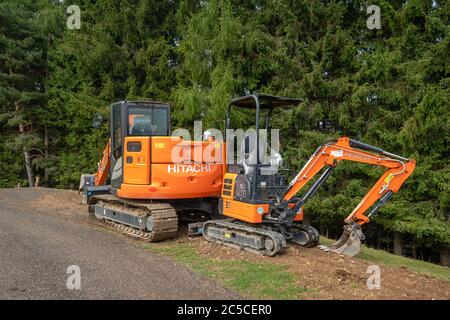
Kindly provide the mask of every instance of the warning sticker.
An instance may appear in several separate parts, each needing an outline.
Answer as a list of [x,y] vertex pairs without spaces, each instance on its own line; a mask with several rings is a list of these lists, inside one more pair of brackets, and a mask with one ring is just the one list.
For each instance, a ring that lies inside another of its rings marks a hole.
[[332,150],[331,153],[331,155],[337,158],[338,157],[343,157],[343,150]]

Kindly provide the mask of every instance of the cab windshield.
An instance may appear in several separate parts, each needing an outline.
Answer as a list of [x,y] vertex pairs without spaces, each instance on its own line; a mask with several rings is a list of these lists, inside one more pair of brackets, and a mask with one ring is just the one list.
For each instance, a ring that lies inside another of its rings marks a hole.
[[128,111],[128,135],[133,136],[169,136],[169,130],[168,107],[161,107],[153,106],[149,107],[139,106],[129,106]]

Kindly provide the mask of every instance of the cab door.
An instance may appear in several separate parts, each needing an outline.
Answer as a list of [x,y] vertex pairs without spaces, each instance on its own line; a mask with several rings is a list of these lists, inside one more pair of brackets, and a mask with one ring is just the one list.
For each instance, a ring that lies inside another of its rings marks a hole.
[[111,186],[114,188],[120,188],[123,181],[123,151],[124,135],[123,120],[125,105],[122,103],[112,104],[110,127],[111,133],[111,164],[110,168]]

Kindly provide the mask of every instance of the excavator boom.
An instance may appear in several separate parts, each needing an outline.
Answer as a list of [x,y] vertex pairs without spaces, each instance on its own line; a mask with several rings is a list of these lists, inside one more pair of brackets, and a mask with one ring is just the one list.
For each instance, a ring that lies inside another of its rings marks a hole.
[[334,167],[341,161],[350,161],[374,165],[386,168],[384,173],[351,213],[345,219],[346,224],[343,235],[337,242],[328,247],[322,247],[326,250],[330,250],[352,256],[358,253],[361,242],[364,238],[361,229],[362,225],[369,222],[369,218],[379,210],[400,188],[415,169],[415,160],[401,157],[380,149],[342,136],[336,141],[329,142],[317,149],[305,165],[291,182],[282,197],[284,203],[290,202],[294,196],[324,168],[328,167],[322,175],[305,194],[302,198],[297,201],[293,207],[293,213],[297,214],[302,208],[305,203],[318,189],[331,173]]

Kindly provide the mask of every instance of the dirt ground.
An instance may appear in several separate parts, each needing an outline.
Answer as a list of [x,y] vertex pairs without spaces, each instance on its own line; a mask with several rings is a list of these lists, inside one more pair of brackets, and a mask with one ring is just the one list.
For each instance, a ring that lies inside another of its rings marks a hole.
[[[265,257],[207,242],[200,237],[194,238],[188,238],[184,228],[179,237],[176,241],[193,247],[202,257],[221,260],[228,259],[245,259],[249,261],[262,263],[269,262],[285,266],[289,272],[294,273],[298,285],[310,289],[310,293],[304,298],[311,299],[441,299],[448,300],[450,296],[450,283],[427,275],[415,273],[403,267],[391,267],[379,264],[381,271],[381,289],[368,290],[366,282],[369,275],[365,272],[372,263],[368,261],[325,252],[317,248],[302,248],[291,246],[281,255],[274,257]],[[31,208],[51,214],[57,214],[70,219],[74,219],[78,222],[92,225],[96,223],[88,218],[86,205],[80,204],[81,196],[75,191],[59,190],[39,188],[35,191],[40,193],[39,200],[25,204]]]
[[370,274],[366,273],[368,266],[374,264],[367,261],[323,251],[317,248],[300,248],[291,246],[281,255],[274,257],[267,257],[255,255],[244,251],[237,252],[231,248],[224,247],[199,239],[187,239],[183,241],[190,241],[201,255],[213,259],[246,259],[250,261],[263,263],[268,260],[274,263],[288,267],[288,271],[296,275],[297,285],[311,289],[311,293],[305,296],[306,299],[430,299],[441,299],[448,300],[450,296],[450,283],[430,276],[409,271],[406,267],[396,268],[378,264],[381,271],[381,288],[369,290],[367,286],[367,280]]

